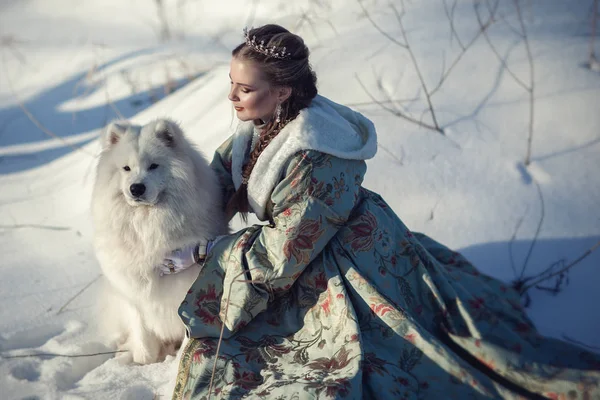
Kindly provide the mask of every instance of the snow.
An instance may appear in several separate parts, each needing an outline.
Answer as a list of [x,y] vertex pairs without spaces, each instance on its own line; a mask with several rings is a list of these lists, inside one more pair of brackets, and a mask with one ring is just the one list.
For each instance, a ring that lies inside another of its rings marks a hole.
[[[534,131],[531,164],[525,167],[529,119],[529,94],[513,77],[530,86],[527,55],[512,2],[501,2],[498,17],[487,33],[504,62],[499,61],[484,37],[478,37],[431,100],[444,135],[418,126],[385,111],[371,96],[426,123],[432,123],[422,87],[407,50],[391,42],[375,28],[357,2],[276,1],[247,2],[239,0],[216,2],[163,1],[171,39],[161,40],[161,23],[154,3],[118,0],[2,2],[0,11],[2,69],[0,73],[0,301],[0,390],[3,398],[81,399],[86,398],[150,399],[169,396],[167,386],[176,368],[173,358],[148,366],[121,365],[109,354],[75,358],[54,356],[17,357],[34,354],[89,354],[107,351],[94,336],[94,301],[100,270],[91,245],[90,200],[99,130],[112,119],[125,117],[141,124],[163,115],[178,121],[208,159],[236,123],[227,99],[229,53],[240,41],[243,26],[276,22],[301,35],[312,50],[311,61],[318,75],[320,92],[333,100],[353,107],[373,120],[378,130],[380,151],[369,163],[365,186],[381,194],[411,229],[423,232],[467,255],[483,271],[508,282],[518,277],[531,249],[525,276],[536,274],[559,260],[573,261],[600,240],[600,74],[586,67],[589,53],[589,2],[552,0],[523,2],[523,14],[534,61]],[[592,304],[599,304],[600,251],[596,251],[571,270],[568,283],[558,295],[533,288],[528,313],[543,334],[577,341],[596,349],[600,348],[600,315]],[[427,86],[431,91],[462,48],[451,32],[442,1],[405,2],[404,29]],[[457,32],[463,45],[479,32],[471,1],[459,0],[453,9]],[[362,1],[372,20],[395,39],[402,40],[401,28],[385,2]],[[542,215],[543,219],[535,245],[531,248]],[[39,127],[61,137],[55,139]]]

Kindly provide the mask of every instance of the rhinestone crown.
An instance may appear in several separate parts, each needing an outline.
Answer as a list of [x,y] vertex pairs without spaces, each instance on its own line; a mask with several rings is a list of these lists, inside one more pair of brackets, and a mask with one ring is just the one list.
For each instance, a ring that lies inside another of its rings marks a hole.
[[262,40],[258,43],[255,36],[250,37],[248,28],[244,28],[244,32],[245,44],[254,50],[268,57],[272,57],[278,59],[287,59],[291,58],[291,53],[286,52],[286,47],[283,47],[281,50],[277,48],[277,46],[266,47],[264,44],[264,40]]

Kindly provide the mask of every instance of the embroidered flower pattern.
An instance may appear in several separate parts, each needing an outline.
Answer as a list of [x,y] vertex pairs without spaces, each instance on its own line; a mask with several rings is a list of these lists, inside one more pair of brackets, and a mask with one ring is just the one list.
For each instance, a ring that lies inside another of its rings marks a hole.
[[287,239],[283,247],[283,252],[289,262],[293,256],[298,264],[307,264],[314,248],[314,245],[317,241],[324,231],[319,220],[313,220],[307,219],[300,222],[299,226],[287,232]]
[[[289,165],[285,185],[272,194],[273,208],[272,225],[252,226],[217,241],[215,249],[180,307],[193,338],[183,352],[174,398],[206,399],[214,370],[212,398],[261,398],[287,400],[307,398],[338,399],[359,397],[382,399],[423,399],[515,398],[519,397],[494,379],[497,375],[538,395],[559,399],[599,397],[600,385],[600,356],[567,346],[559,349],[538,334],[521,307],[519,295],[508,285],[482,274],[462,255],[403,225],[380,196],[361,187],[365,164],[358,161],[345,160],[309,151],[298,156]],[[218,359],[215,351],[226,299],[230,301]],[[466,361],[447,344],[452,343],[471,358]],[[227,162],[218,170],[227,179]]]
[[352,223],[347,227],[350,229],[351,233],[345,237],[344,242],[350,245],[355,252],[368,252],[373,248],[374,242],[374,234],[377,228],[377,221],[374,215],[368,211],[365,214],[361,215]]

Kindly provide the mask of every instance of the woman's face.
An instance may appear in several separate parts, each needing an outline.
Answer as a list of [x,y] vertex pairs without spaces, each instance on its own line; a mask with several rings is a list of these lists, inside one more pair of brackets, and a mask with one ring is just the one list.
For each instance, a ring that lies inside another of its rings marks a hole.
[[251,121],[260,120],[265,123],[273,116],[276,107],[280,100],[278,91],[273,89],[268,82],[264,79],[260,70],[254,62],[233,57],[230,64],[230,74],[231,88],[228,98],[233,103],[238,119],[245,121]]

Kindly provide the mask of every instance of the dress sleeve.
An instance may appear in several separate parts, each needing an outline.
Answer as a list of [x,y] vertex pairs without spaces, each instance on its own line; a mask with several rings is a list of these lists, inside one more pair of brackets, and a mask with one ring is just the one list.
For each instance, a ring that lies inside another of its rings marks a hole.
[[288,290],[303,271],[313,261],[317,262],[321,252],[348,219],[357,201],[366,166],[363,161],[345,160],[313,151],[305,151],[295,155],[288,164],[283,178],[271,194],[272,208],[272,225],[255,225],[218,240],[211,250],[204,267],[180,308],[180,314],[192,338],[217,336],[224,320],[226,337],[249,322],[266,308],[274,293]]
[[230,136],[223,144],[219,146],[215,152],[212,160],[210,166],[216,174],[222,191],[222,198],[221,202],[223,210],[224,210],[229,200],[235,192],[235,188],[232,177],[232,150],[233,136]]

